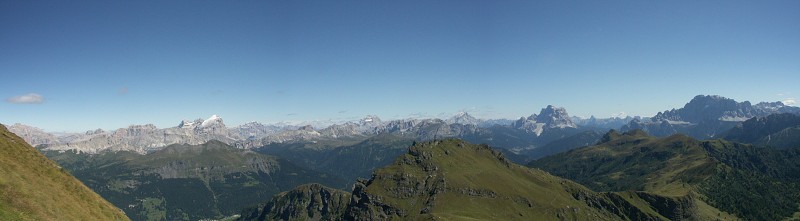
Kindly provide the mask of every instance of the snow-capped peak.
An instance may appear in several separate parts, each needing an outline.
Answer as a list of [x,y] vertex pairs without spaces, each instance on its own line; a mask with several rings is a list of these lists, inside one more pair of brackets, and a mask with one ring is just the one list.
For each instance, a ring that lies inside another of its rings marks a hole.
[[461,111],[457,113],[452,117],[447,120],[446,122],[451,123],[449,124],[457,123],[465,125],[478,125],[481,121],[477,119],[466,112]]
[[209,125],[213,124],[217,122],[221,122],[223,120],[217,115],[212,115],[212,116],[202,122],[201,126],[205,127]]

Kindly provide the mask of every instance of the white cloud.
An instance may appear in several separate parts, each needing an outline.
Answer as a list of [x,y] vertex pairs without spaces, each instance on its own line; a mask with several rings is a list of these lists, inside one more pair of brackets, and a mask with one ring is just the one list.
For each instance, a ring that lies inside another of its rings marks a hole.
[[28,94],[12,97],[5,100],[10,103],[21,104],[39,104],[43,102],[44,101],[44,97],[43,96],[36,93],[30,93]]
[[784,100],[781,102],[785,105],[790,106],[796,106],[798,104],[798,100],[795,98],[788,98]]

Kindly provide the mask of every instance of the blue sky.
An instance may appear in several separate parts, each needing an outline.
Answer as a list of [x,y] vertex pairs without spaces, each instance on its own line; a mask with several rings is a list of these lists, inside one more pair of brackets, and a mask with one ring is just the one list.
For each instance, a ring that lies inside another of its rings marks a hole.
[[632,115],[652,116],[659,111],[681,107],[697,94],[716,94],[742,101],[782,101],[800,98],[800,1],[78,1],[0,1],[0,103],[0,123],[9,124],[19,122],[52,131],[83,131],[96,128],[113,129],[134,124],[153,123],[160,127],[176,126],[182,119],[204,118],[217,113],[231,126],[250,121],[266,122],[317,120],[351,120],[373,113],[385,119],[448,116],[462,110],[483,118],[515,118],[535,113],[548,104],[565,107],[571,115],[605,117],[622,112]]

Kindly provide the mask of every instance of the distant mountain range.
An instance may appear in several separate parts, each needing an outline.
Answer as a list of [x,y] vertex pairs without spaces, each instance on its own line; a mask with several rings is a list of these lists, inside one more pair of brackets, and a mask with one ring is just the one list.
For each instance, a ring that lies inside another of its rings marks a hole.
[[[545,130],[574,129],[578,127],[569,116],[564,108],[549,106],[539,113],[516,121],[506,120],[483,120],[473,117],[466,112],[462,112],[446,120],[436,119],[405,119],[389,121],[382,121],[378,116],[368,116],[358,121],[336,124],[320,129],[309,126],[267,125],[255,122],[247,123],[236,127],[228,128],[221,117],[214,115],[207,119],[183,120],[177,126],[169,128],[158,128],[151,124],[130,126],[112,131],[95,130],[83,133],[63,134],[58,135],[45,132],[37,128],[21,124],[13,124],[9,129],[18,134],[31,144],[47,150],[75,150],[86,153],[94,154],[106,151],[131,151],[143,154],[159,150],[171,144],[186,144],[195,145],[215,140],[241,148],[254,148],[276,143],[281,143],[327,139],[353,138],[358,139],[385,133],[416,140],[428,140],[451,137],[484,137],[488,134],[495,134],[499,130],[519,130],[514,132],[518,134],[530,134],[539,137]],[[535,146],[530,141],[504,144],[490,140],[485,140],[481,142],[495,143],[502,147],[510,148]]]
[[[602,133],[610,128],[622,131],[641,129],[655,136],[667,136],[680,133],[699,139],[715,138],[747,119],[779,113],[800,114],[800,108],[784,105],[779,102],[762,102],[752,106],[748,101],[740,102],[718,96],[698,95],[682,108],[661,112],[652,117],[599,118],[591,117],[587,119],[568,116],[566,109],[549,105],[536,114],[514,120],[486,120],[478,119],[465,112],[461,112],[448,119],[406,119],[383,121],[378,116],[368,116],[358,121],[335,124],[319,129],[310,126],[270,125],[253,122],[234,127],[228,128],[221,117],[214,115],[207,119],[183,120],[177,126],[169,128],[156,128],[153,124],[131,126],[111,131],[96,130],[78,134],[54,134],[21,124],[11,125],[9,129],[33,145],[46,150],[74,150],[93,154],[105,151],[131,151],[143,154],[161,149],[172,144],[188,144],[195,145],[215,140],[244,149],[263,147],[272,144],[339,139],[349,139],[362,140],[375,135],[387,133],[406,139],[422,141],[443,138],[461,138],[474,143],[485,143],[496,147],[508,149],[517,154],[531,153],[531,150],[582,132],[591,131]],[[563,141],[562,144],[579,144],[585,141]],[[571,149],[579,146],[568,145],[560,149]]]
[[[797,175],[800,150],[800,117],[796,108],[777,103],[751,105],[716,96],[697,96],[683,108],[662,112],[653,117],[581,118],[569,116],[566,109],[550,105],[531,115],[514,120],[481,120],[463,111],[448,119],[407,119],[384,121],[375,116],[319,128],[308,125],[269,125],[253,122],[228,128],[221,117],[181,121],[175,127],[157,128],[153,125],[135,125],[111,131],[95,130],[77,134],[52,134],[30,126],[16,124],[8,128],[44,154],[135,220],[177,220],[222,219],[241,212],[243,220],[300,219],[352,220],[419,219],[429,218],[526,220],[537,219],[629,219],[634,220],[695,219],[777,219],[791,216],[800,195]],[[578,183],[516,165],[529,163],[533,166]],[[747,205],[735,201],[743,194],[758,205]],[[726,140],[700,141],[709,138]]]
[[753,105],[749,101],[737,102],[735,100],[713,95],[699,95],[694,98],[682,108],[660,112],[648,120],[638,119],[634,119],[620,129],[626,131],[634,129],[641,129],[655,136],[667,136],[678,133],[685,134],[698,139],[705,139],[719,137],[720,134],[732,128],[741,122],[754,117],[764,117],[771,114],[787,113],[796,114],[800,114],[800,107],[787,106],[780,102],[763,102]]

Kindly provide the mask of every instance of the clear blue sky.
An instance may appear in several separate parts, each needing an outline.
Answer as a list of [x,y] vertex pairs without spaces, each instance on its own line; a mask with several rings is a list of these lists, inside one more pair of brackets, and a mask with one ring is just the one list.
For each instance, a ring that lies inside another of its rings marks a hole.
[[420,116],[445,116],[464,110],[482,118],[515,118],[529,115],[549,104],[565,107],[571,115],[606,117],[619,112],[650,117],[658,111],[681,107],[696,94],[716,94],[742,101],[780,101],[800,98],[800,1],[375,1],[0,1],[0,124],[24,123],[52,131],[83,131],[95,128],[113,129],[134,124],[153,123],[160,127],[176,126],[180,120],[221,115],[230,127],[249,121],[347,120],[373,113],[386,119]]

